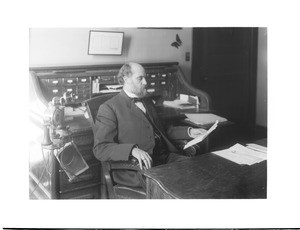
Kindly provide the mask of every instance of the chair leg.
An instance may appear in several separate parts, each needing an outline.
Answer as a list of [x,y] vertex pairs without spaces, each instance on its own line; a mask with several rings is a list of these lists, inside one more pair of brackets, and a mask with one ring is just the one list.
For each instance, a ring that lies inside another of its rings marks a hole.
[[146,199],[151,199],[150,195],[151,191],[150,184],[150,180],[147,176],[146,178]]
[[105,184],[104,182],[104,184],[106,188],[105,191],[107,191],[108,195],[108,199],[116,199],[115,192],[114,192],[112,179],[110,173],[110,164],[107,162],[102,162],[102,170]]

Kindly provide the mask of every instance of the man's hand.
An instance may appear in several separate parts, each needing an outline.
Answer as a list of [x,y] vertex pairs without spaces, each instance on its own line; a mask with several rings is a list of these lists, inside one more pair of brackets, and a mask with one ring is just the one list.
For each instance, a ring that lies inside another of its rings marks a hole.
[[200,136],[206,134],[207,130],[199,128],[191,128],[189,132],[189,135],[193,138],[199,137]]
[[152,163],[152,159],[147,152],[144,151],[136,147],[137,148],[133,148],[131,153],[133,157],[134,157],[138,160],[140,168],[143,169],[143,162],[144,164],[146,169],[152,168],[151,167]]

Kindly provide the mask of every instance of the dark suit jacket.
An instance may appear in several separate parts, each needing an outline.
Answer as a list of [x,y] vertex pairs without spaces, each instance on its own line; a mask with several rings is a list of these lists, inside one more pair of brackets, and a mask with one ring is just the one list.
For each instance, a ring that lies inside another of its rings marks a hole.
[[[137,146],[152,156],[155,143],[152,125],[143,113],[127,95],[123,90],[121,92],[101,105],[96,116],[94,136],[94,153],[96,158],[102,161],[113,160],[128,160],[131,151],[135,144]],[[169,127],[166,132],[156,112],[153,104],[151,98],[145,98],[145,106],[150,118],[166,142],[170,152],[176,152],[178,151],[168,138],[168,136],[174,139],[186,139],[190,138],[187,132],[188,127]]]

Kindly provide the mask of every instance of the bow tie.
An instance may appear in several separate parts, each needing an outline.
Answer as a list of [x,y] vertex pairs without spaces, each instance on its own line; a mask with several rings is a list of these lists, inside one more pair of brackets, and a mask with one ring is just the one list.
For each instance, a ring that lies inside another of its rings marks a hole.
[[133,102],[133,103],[142,102],[142,98],[131,98]]

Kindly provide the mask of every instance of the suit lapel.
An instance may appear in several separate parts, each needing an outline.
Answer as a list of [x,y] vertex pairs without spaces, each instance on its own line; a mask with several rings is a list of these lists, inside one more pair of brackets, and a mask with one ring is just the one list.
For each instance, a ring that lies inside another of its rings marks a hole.
[[170,142],[166,136],[166,135],[158,126],[155,121],[157,118],[157,117],[153,115],[152,107],[147,103],[148,98],[146,99],[145,97],[144,101],[145,101],[144,105],[151,121],[152,121],[152,124],[150,123],[150,122],[145,115],[132,101],[123,90],[120,93],[120,95],[123,99],[124,102],[128,108],[131,112],[132,115],[142,120],[148,124],[150,124],[152,125],[153,124],[157,130],[161,133],[163,138],[164,138],[168,145],[170,149],[170,150],[175,152],[177,151],[173,144]]
[[144,103],[143,103],[145,108],[148,115],[148,116],[153,124],[155,124],[152,113],[151,109],[146,101],[144,99]]
[[[127,94],[122,90],[120,93],[120,95],[125,101],[126,105],[131,112],[132,115],[142,120],[147,123],[149,123],[149,122],[144,113],[132,102],[131,98],[129,98]],[[147,111],[147,108],[146,109]]]

